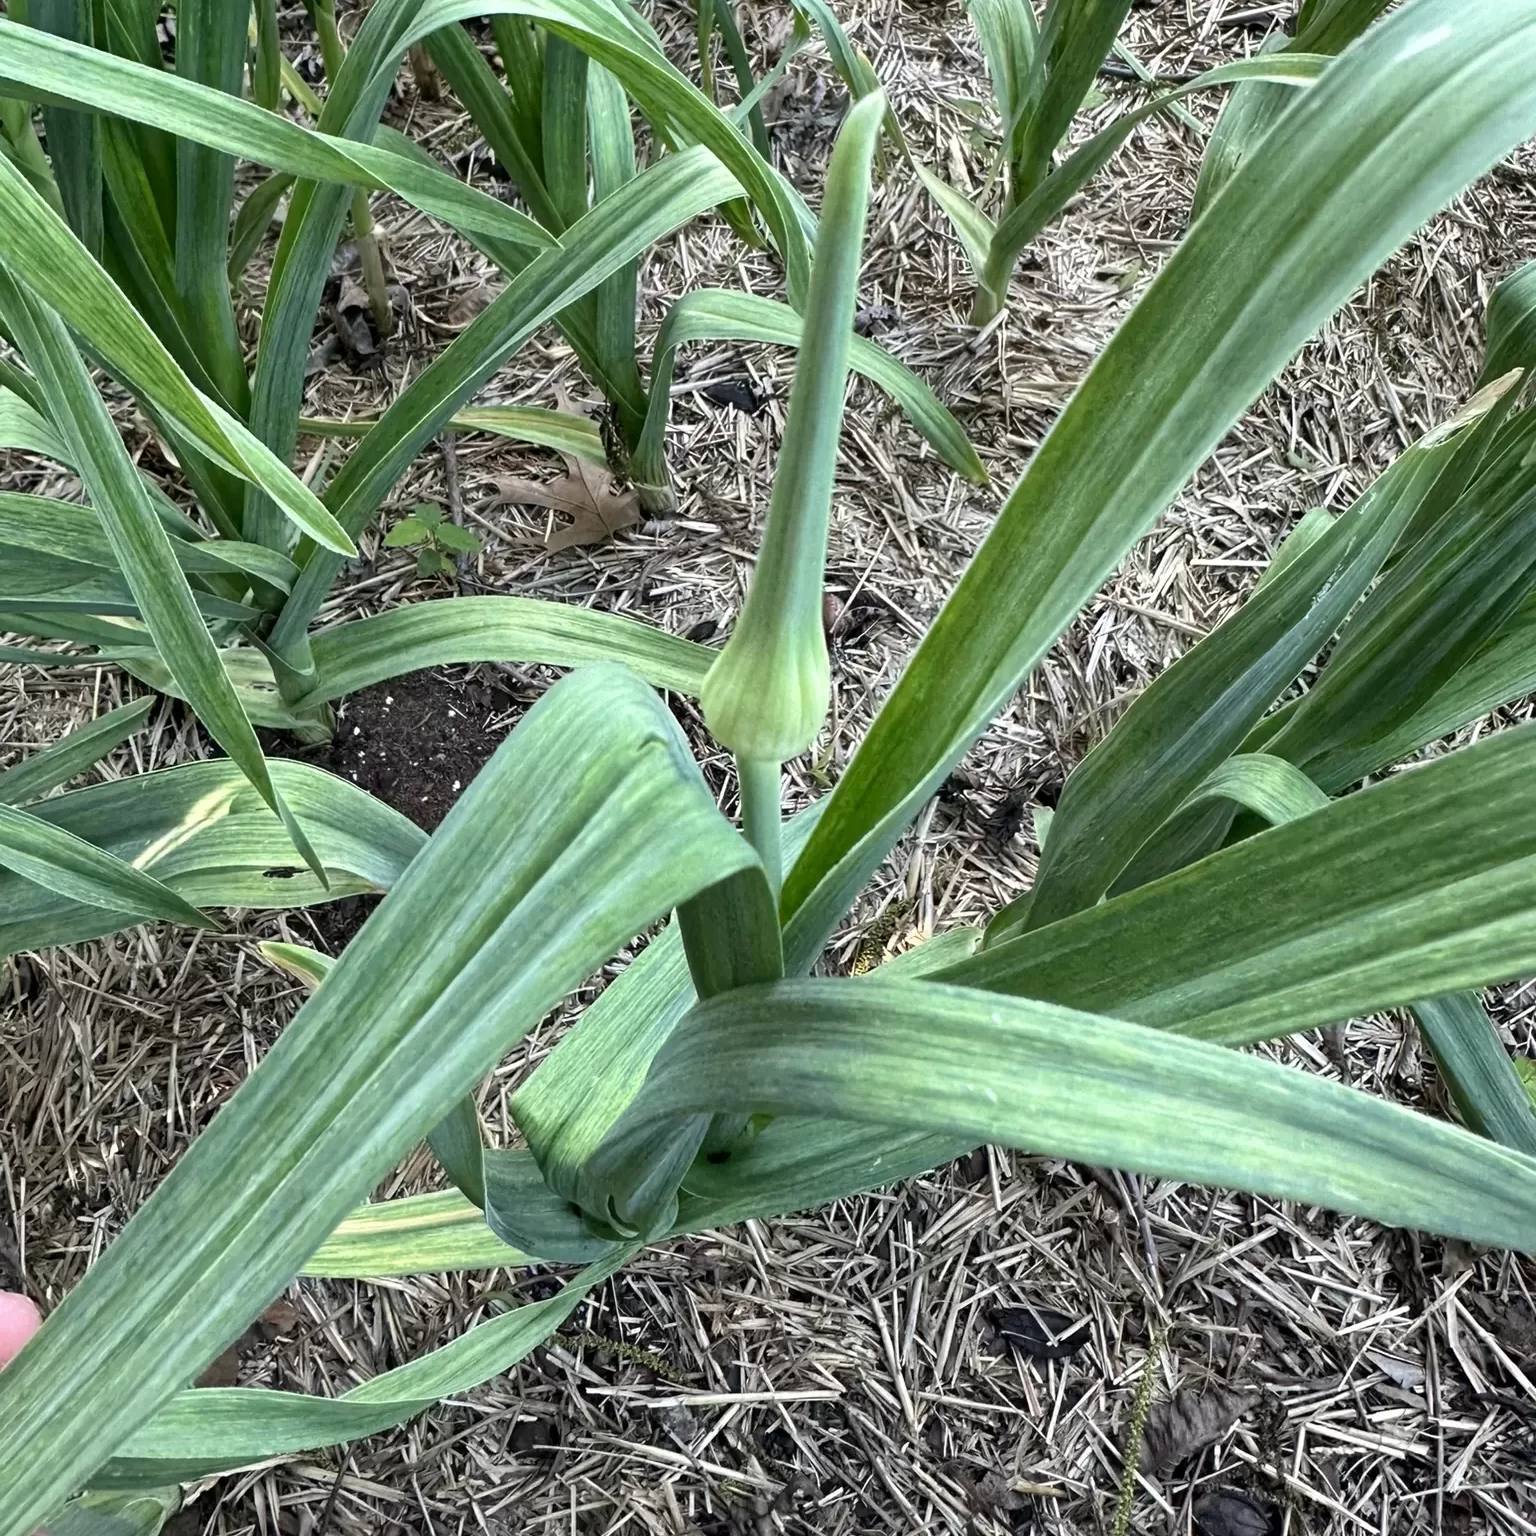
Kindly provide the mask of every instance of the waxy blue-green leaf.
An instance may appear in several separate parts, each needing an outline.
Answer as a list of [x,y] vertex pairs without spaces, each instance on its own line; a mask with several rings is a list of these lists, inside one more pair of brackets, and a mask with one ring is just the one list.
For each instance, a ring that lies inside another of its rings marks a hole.
[[[639,480],[664,472],[664,441],[677,348],[705,340],[744,340],[799,347],[803,329],[802,319],[792,308],[752,294],[710,289],[692,290],[671,307],[656,337],[652,353],[650,402],[641,439],[631,459],[630,472]],[[849,369],[865,376],[888,394],[946,463],[974,484],[986,484],[987,474],[958,421],[917,375],[868,339],[856,335],[850,340]]]
[[275,788],[255,733],[221,666],[216,647],[146,488],[62,320],[0,267],[0,310],[37,379],[98,515],[123,578],[166,665],[207,729],[285,824],[298,852],[319,876],[321,869],[304,833]]
[[976,269],[979,289],[973,323],[984,324],[1005,304],[1008,281],[1021,254],[1079,191],[1112,158],[1143,120],[1168,110],[1173,103],[1194,92],[1228,84],[1261,81],[1274,82],[1285,87],[1309,86],[1330,62],[1324,57],[1289,53],[1262,56],[1217,67],[1122,117],[1084,144],[1039,183],[1015,201],[992,232],[984,264]]
[[112,279],[9,162],[0,157],[0,256],[12,273],[67,322],[139,396],[172,419],[208,455],[229,472],[257,484],[275,498],[287,516],[307,534],[347,555],[356,549],[311,491],[234,417],[199,391]]
[[1361,1093],[1257,1057],[1039,1001],[1000,997],[936,981],[797,980],[739,990],[698,1005],[671,1036],[604,1151],[649,1133],[653,1125],[713,1109],[824,1117],[1012,1145],[1036,1153],[1271,1194],[1520,1250],[1536,1249],[1536,1159]]
[[1094,903],[1105,893],[1142,847],[1211,771],[1237,750],[1250,730],[1328,641],[1375,577],[1411,521],[1424,509],[1453,502],[1479,465],[1483,440],[1474,429],[1497,402],[1488,398],[1462,412],[1403,454],[1354,506],[1260,583],[1243,607],[1156,679],[1067,780],[1026,912],[1007,908],[989,927],[989,942],[1022,925],[1034,929]]
[[630,1254],[622,1250],[573,1278],[553,1298],[521,1306],[473,1327],[452,1342],[332,1399],[303,1393],[234,1388],[191,1389],[178,1393],[147,1423],[134,1433],[96,1477],[98,1487],[138,1487],[149,1483],[198,1478],[245,1465],[374,1434],[409,1419],[443,1397],[461,1394],[507,1371],[568,1319],[591,1289],[612,1274]]
[[107,711],[90,722],[71,731],[51,745],[0,771],[0,805],[23,805],[40,798],[94,765],[129,738],[143,723],[155,706],[156,700],[147,698]]
[[[1277,83],[1255,82],[1238,86],[1222,110],[1203,156],[1192,205],[1191,218],[1199,217],[1266,133],[1270,131],[1295,100],[1294,93]],[[1289,40],[1274,32],[1263,44],[1264,53],[1333,55],[1341,51],[1386,9],[1391,0],[1338,0],[1307,15],[1297,35]]]
[[0,867],[72,904],[103,909],[136,920],[160,919],[200,928],[219,926],[157,879],[41,817],[9,805],[0,805]]
[[[425,843],[424,834],[402,816],[352,784],[304,764],[274,759],[271,769],[276,788],[305,825],[331,884],[328,890],[299,862],[283,826],[229,760],[223,758],[110,781],[29,804],[30,815],[148,874],[189,903],[202,907],[287,908],[390,888]],[[121,915],[59,895],[8,873],[0,873],[0,954],[80,942],[131,925]]]
[[1530,973],[1536,962],[1536,728],[1499,733],[1477,745],[1223,849],[1178,872],[1059,921],[991,946],[938,975],[961,984],[1046,999],[1228,1044],[1240,1044]]
[[1096,363],[1049,434],[840,781],[809,847],[786,879],[787,966],[805,965],[903,829],[1117,562],[1298,346],[1415,227],[1536,127],[1536,78],[1519,63],[1536,32],[1536,0],[1410,0],[1343,53],[1287,115],[1285,143],[1266,138],[1176,252]]
[[1414,1003],[1412,1011],[1461,1116],[1470,1129],[1524,1153],[1536,1155],[1536,1110],[1503,1042],[1475,993],[1464,992]]
[[593,667],[559,683],[523,718],[259,1066],[11,1367],[0,1400],[0,1536],[18,1536],[107,1460],[278,1292],[343,1216],[548,1010],[640,929],[695,893],[755,863],[755,855],[719,813],[679,729],[650,688],[618,667]]

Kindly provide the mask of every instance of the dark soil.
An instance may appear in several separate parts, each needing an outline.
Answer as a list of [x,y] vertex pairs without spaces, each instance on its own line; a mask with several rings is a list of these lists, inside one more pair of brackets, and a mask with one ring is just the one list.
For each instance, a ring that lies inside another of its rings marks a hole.
[[[330,744],[310,751],[295,750],[290,742],[274,743],[267,749],[305,758],[354,783],[408,817],[427,832],[435,830],[508,733],[525,703],[496,679],[485,680],[482,669],[456,668],[406,674],[350,695],[336,706],[336,729]],[[310,908],[310,918],[327,947],[339,954],[381,898],[364,895]]]

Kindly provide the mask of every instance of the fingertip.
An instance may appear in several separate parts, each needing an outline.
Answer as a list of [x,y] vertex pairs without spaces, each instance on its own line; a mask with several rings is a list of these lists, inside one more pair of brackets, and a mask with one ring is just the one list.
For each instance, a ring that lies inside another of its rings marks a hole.
[[35,1304],[24,1295],[10,1292],[0,1292],[0,1369],[11,1362],[42,1324],[41,1314]]

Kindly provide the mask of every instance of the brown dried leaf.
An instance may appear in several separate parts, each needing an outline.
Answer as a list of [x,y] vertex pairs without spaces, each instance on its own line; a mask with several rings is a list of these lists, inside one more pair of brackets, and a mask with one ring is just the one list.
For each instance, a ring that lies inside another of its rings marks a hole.
[[545,539],[545,548],[552,551],[600,542],[642,519],[638,498],[633,489],[620,489],[615,478],[607,469],[561,453],[568,472],[547,483],[518,478],[498,482],[498,492],[503,500],[547,507],[571,519],[568,526],[553,529]]
[[1210,1384],[1203,1387],[1182,1389],[1173,1398],[1154,1405],[1148,1417],[1144,1438],[1147,1465],[1155,1471],[1172,1467],[1224,1436],[1257,1399],[1256,1394],[1216,1384]]

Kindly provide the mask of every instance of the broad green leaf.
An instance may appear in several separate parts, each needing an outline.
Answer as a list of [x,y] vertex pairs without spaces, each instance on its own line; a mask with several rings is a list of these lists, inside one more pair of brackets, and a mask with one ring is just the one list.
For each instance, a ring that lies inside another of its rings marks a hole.
[[[654,938],[581,1014],[510,1102],[512,1115],[538,1161],[546,1183],[566,1200],[591,1213],[609,1211],[609,1186],[588,1179],[587,1166],[593,1152],[639,1088],[659,1047],[696,998],[680,925],[675,922]],[[802,847],[820,810],[816,805],[785,823],[784,850],[792,855]]]
[[787,969],[807,967],[857,891],[919,809],[1084,603],[1266,383],[1366,275],[1423,220],[1536,127],[1536,78],[1514,62],[1536,34],[1536,0],[1409,0],[1338,59],[1287,115],[1285,143],[1266,138],[1188,236],[1100,357],[1047,437],[842,778],[804,855],[785,881]]
[[1478,384],[1482,386],[1517,367],[1524,370],[1527,378],[1536,366],[1536,261],[1523,265],[1502,279],[1496,287],[1488,305],[1486,321],[1486,353]]
[[22,805],[38,799],[93,766],[131,736],[153,710],[156,700],[147,698],[106,711],[96,719],[67,733],[55,743],[0,771],[0,805]]
[[651,689],[618,667],[593,667],[559,683],[529,711],[257,1068],[10,1368],[0,1406],[0,1536],[25,1536],[55,1502],[91,1476],[277,1293],[352,1206],[553,1006],[635,933],[678,903],[754,862],[755,854],[720,815],[678,728]]
[[1336,754],[1351,757],[1367,744],[1394,731],[1461,670],[1510,619],[1536,586],[1536,464],[1529,464],[1523,433],[1487,467],[1448,512],[1433,522],[1391,568],[1345,625],[1326,668],[1270,739],[1265,750],[1297,763],[1324,785],[1337,781],[1329,760]]
[[[418,451],[540,326],[662,236],[739,191],[736,182],[704,149],[664,157],[631,183],[624,198],[602,202],[564,236],[561,246],[530,262],[468,327],[414,379],[364,439],[329,486],[325,499],[343,526],[360,531]],[[273,632],[272,645],[285,653],[298,645],[342,563],[330,552],[317,549],[310,558]]]
[[1434,692],[1413,714],[1394,729],[1357,744],[1352,751],[1336,751],[1319,764],[1309,765],[1309,771],[1331,794],[1400,761],[1422,747],[1488,715],[1498,707],[1536,693],[1536,599],[1527,599],[1492,640]]
[[1536,728],[1504,732],[1414,772],[1404,773],[1304,817],[1234,844],[1154,883],[1001,943],[940,973],[941,980],[1060,1002],[1227,1044],[1240,1044],[1536,971]]
[[1465,992],[1413,1003],[1413,1013],[1465,1123],[1477,1133],[1528,1154],[1536,1154],[1536,1109],[1510,1055],[1475,994]]
[[[392,887],[424,843],[424,835],[403,817],[350,783],[303,764],[276,759],[270,766],[277,788],[306,826],[331,883],[328,891],[297,860],[283,826],[229,760],[215,760],[107,782],[30,804],[30,815],[148,874],[189,903],[203,907],[289,908]],[[131,925],[119,915],[67,899],[8,873],[0,873],[0,954],[80,942]]]
[[457,1396],[507,1371],[569,1318],[591,1289],[617,1270],[631,1253],[623,1250],[578,1274],[550,1299],[521,1306],[472,1328],[449,1344],[333,1398],[258,1389],[222,1388],[185,1390],[172,1397],[151,1420],[131,1436],[98,1476],[98,1487],[137,1486],[167,1479],[188,1480],[308,1449],[336,1444],[393,1427],[446,1396]]
[[307,946],[278,941],[267,941],[257,944],[258,951],[269,961],[311,990],[320,984],[334,967],[335,959]]
[[216,923],[158,880],[42,818],[10,805],[0,805],[0,866],[75,905],[105,909],[135,920],[159,919],[201,928],[218,927]]
[[[121,569],[108,534],[95,510],[77,504],[18,493],[0,492],[0,544],[115,571]],[[195,527],[167,517],[158,503],[154,509],[170,538],[170,547],[177,564],[186,572],[254,575],[286,592],[298,573],[292,563],[279,553],[235,541],[184,536],[197,534]],[[193,592],[207,613],[206,592]],[[6,577],[0,575],[0,583],[10,587]]]
[[[1294,102],[1294,95],[1277,85],[1258,82],[1237,87],[1220,116],[1203,159],[1193,202],[1191,218],[1200,216],[1246,156]],[[1365,30],[1389,5],[1391,0],[1328,0],[1327,5],[1303,6],[1296,37],[1289,39],[1277,33],[1264,41],[1263,52],[1283,50],[1289,53],[1337,54]]]
[[[178,135],[175,270],[176,287],[186,313],[190,337],[224,404],[239,418],[248,411],[249,395],[243,347],[236,323],[227,271],[229,228],[234,201],[234,157]],[[178,0],[175,46],[176,75],[157,74],[161,115],[155,126],[166,128],[164,109],[167,80],[197,82],[212,96],[238,102],[244,77],[250,0]],[[82,64],[82,70],[101,62],[99,57]]]
[[1051,0],[1046,10],[1027,79],[1021,83],[1015,116],[1004,124],[1004,152],[1010,167],[1011,195],[1014,200],[1028,196],[1052,171],[1052,158],[1092,86],[1130,7],[1131,0]]
[[558,234],[578,221],[589,209],[589,183],[587,159],[587,81],[588,59],[586,53],[554,32],[546,40],[544,55],[545,83],[541,134],[544,150],[544,179],[560,221],[553,233]]
[[[179,144],[247,159],[288,177],[333,182],[390,192],[457,227],[539,249],[551,245],[553,237],[527,216],[427,163],[375,145],[320,132],[192,80],[170,76],[127,59],[39,35],[0,19],[0,76],[62,100],[173,132]],[[228,261],[222,223],[217,246],[220,267]],[[267,192],[273,206],[281,193]]]
[[503,87],[463,26],[455,25],[441,29],[426,40],[434,63],[441,69],[456,98],[469,114],[496,158],[514,180],[531,214],[548,231],[559,231],[563,222],[544,182],[542,132],[543,57],[527,20],[515,17],[493,18],[499,40],[505,35],[512,41],[497,43],[511,82],[520,75],[519,63],[526,62],[531,70],[528,78],[538,86],[526,112],[520,107],[518,98]]
[[361,1205],[343,1220],[304,1265],[301,1273],[312,1276],[357,1277],[519,1266],[529,1263],[531,1257],[500,1242],[485,1224],[482,1211],[455,1191]]
[[[802,334],[802,318],[791,308],[751,294],[709,289],[693,290],[673,305],[655,339],[652,356],[650,403],[643,435],[631,461],[631,473],[640,480],[664,471],[664,440],[677,348],[704,340],[747,340],[798,347]],[[918,376],[868,339],[855,335],[851,340],[848,365],[887,392],[948,465],[977,485],[986,483],[986,472],[958,421]]]
[[1038,27],[1030,0],[971,0],[967,7],[980,38],[1000,118],[1005,127],[1022,119],[1027,107],[1026,94],[1033,80],[1039,41]]
[[500,661],[576,666],[599,661],[620,661],[655,685],[695,696],[717,652],[630,619],[562,603],[515,597],[487,596],[439,600],[406,606],[316,632],[311,644],[316,676],[313,691],[296,703],[299,709],[342,696],[407,671],[457,662]]
[[205,727],[282,820],[301,855],[318,874],[320,868],[304,834],[275,789],[253,729],[225,675],[215,645],[142,480],[61,319],[43,306],[0,268],[0,308],[51,405],[50,414],[60,427],[129,589],[168,668]]
[[[236,216],[230,237],[227,270],[229,282],[238,284],[275,218],[278,208],[291,189],[295,179],[291,174],[274,172],[268,175],[245,196]],[[275,0],[262,0],[270,5]]]
[[937,982],[793,980],[735,991],[696,1007],[663,1047],[645,1087],[614,1131],[606,1151],[662,1122],[716,1109],[828,1117],[1012,1145],[1040,1154],[1265,1193],[1520,1250],[1536,1247],[1536,1159],[1361,1093],[1263,1059],[1044,1002],[995,996]]
[[[548,447],[598,465],[607,463],[601,433],[588,416],[536,406],[484,405],[459,410],[448,422],[450,430],[485,432],[510,439]],[[376,420],[351,420],[300,418],[300,432],[321,436],[362,437],[376,425]]]
[[1157,677],[1068,779],[1026,912],[1007,909],[989,925],[989,942],[1021,924],[1034,929],[1092,904],[1112,886],[1149,838],[1185,803],[1196,786],[1234,751],[1274,702],[1325,645],[1379,571],[1409,522],[1435,497],[1452,502],[1475,468],[1481,442],[1470,429],[1480,414],[1460,413],[1409,450],[1342,516],[1258,587],[1239,611]]
[[47,1536],[157,1536],[165,1521],[181,1507],[180,1490],[173,1487],[150,1492],[129,1494],[91,1493],[71,1501],[47,1520]]
[[[730,0],[708,0],[699,7],[699,32],[701,69],[708,68],[710,33],[717,28],[727,57],[731,64],[741,99],[744,103],[752,102],[747,111],[746,118],[753,145],[765,160],[771,160],[771,149],[760,106],[753,102],[755,91],[750,59]],[[713,99],[717,99],[712,91],[705,90]],[[706,16],[710,19],[706,28]]]
[[[54,180],[68,221],[92,255],[101,256],[103,229],[101,132],[94,116],[45,102],[42,110]],[[42,34],[89,44],[95,41],[93,7],[84,0],[29,0],[27,18]]]
[[996,233],[995,223],[973,203],[949,183],[918,161],[914,161],[914,166],[924,186],[948,218],[962,246],[975,278],[979,281],[986,268]]
[[[604,387],[626,446],[638,442],[645,412],[637,407],[646,398],[638,367],[635,330],[638,305],[638,262],[632,259],[603,281],[593,298],[596,352]],[[613,197],[622,198],[636,174],[636,153],[628,99],[618,79],[598,63],[588,69],[586,104],[591,157],[593,202]],[[669,494],[658,505],[663,512],[673,505]]]
[[[139,395],[172,418],[208,455],[230,472],[259,485],[273,496],[295,524],[324,544],[348,555],[356,548],[304,484],[227,411],[199,392],[117,285],[10,164],[0,158],[0,255],[12,274],[52,308],[101,355],[107,365]],[[25,29],[15,28],[12,36],[34,36]]]

